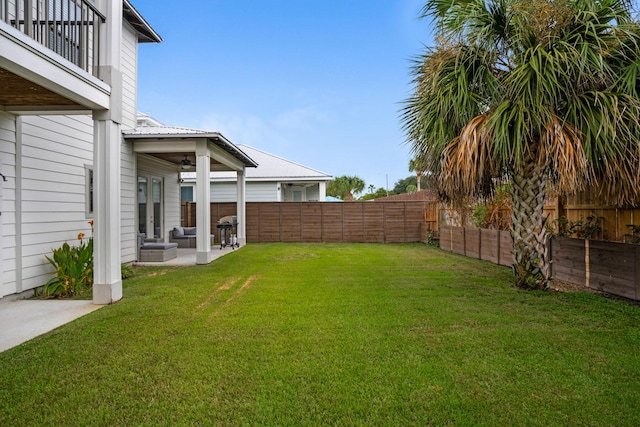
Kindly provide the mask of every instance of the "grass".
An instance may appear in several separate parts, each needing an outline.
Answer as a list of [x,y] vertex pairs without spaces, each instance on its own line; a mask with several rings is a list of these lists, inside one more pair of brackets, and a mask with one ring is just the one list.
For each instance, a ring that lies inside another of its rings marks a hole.
[[0,355],[0,425],[409,425],[640,426],[640,307],[590,294],[526,292],[512,288],[510,270],[451,254],[423,245],[253,244],[204,266],[184,268],[154,267],[138,269],[134,278],[125,281],[124,299]]

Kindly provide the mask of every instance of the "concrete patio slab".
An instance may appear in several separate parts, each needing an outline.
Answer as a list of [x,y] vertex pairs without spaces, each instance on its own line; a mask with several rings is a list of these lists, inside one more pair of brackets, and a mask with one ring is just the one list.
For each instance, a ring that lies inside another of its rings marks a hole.
[[[197,257],[196,250],[192,248],[177,248],[177,257],[173,259],[162,262],[136,262],[135,265],[142,266],[185,266],[196,265],[196,259]],[[222,248],[218,246],[211,247],[211,259],[212,261],[218,258],[241,248],[233,248],[229,246]]]

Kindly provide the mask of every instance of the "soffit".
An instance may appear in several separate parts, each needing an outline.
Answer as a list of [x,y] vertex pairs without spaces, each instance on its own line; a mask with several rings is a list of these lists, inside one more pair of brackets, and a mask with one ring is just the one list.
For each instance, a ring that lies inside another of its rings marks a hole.
[[63,107],[74,107],[78,105],[71,100],[55,93],[39,85],[21,77],[7,70],[0,68],[0,105],[7,107],[23,106],[44,107],[60,106]]

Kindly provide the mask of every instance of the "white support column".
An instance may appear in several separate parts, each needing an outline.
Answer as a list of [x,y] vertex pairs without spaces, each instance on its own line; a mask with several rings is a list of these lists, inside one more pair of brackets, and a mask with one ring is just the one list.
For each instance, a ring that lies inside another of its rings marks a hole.
[[319,183],[319,195],[318,200],[321,201],[326,201],[326,181],[322,181],[320,182]]
[[237,171],[237,218],[238,222],[237,233],[237,239],[238,245],[243,246],[246,244],[246,186],[245,171],[243,167],[243,171]]
[[196,214],[196,224],[197,228],[196,243],[196,264],[207,264],[212,261],[210,237],[211,232],[210,173],[210,154],[209,154],[206,140],[197,141],[196,148],[196,191],[197,195]]
[[108,304],[122,299],[122,286],[120,266],[121,260],[121,247],[120,178],[120,150],[121,132],[120,125],[110,120],[94,120],[94,270],[93,303],[100,305]]
[[121,260],[121,145],[122,137],[121,131],[122,115],[122,79],[120,53],[122,45],[122,25],[123,7],[121,1],[99,0],[99,8],[106,16],[99,48],[101,60],[99,74],[101,79],[111,87],[109,110],[93,111],[94,129],[94,269],[93,303],[100,305],[108,304],[122,299]]

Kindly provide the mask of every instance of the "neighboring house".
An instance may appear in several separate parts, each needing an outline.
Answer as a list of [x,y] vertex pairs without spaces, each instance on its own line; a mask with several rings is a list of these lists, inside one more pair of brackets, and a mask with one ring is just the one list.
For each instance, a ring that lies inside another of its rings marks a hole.
[[[290,161],[247,145],[238,144],[238,148],[258,163],[258,167],[251,169],[247,169],[246,182],[246,201],[252,202],[297,201],[326,201],[326,187],[332,176],[311,168]],[[231,172],[210,172],[211,181],[210,194],[211,202],[234,202],[236,198],[235,190],[236,178]],[[183,183],[181,189],[181,197],[183,201],[196,201],[195,180],[195,174],[188,172],[182,174]]]
[[[137,118],[137,67],[139,43],[158,43],[162,39],[135,9],[129,0],[1,0],[0,8],[0,207],[2,230],[0,234],[0,298],[23,295],[45,283],[51,276],[52,269],[44,257],[65,242],[76,243],[79,231],[90,235],[89,219],[94,221],[94,276],[93,301],[97,304],[107,304],[122,298],[120,263],[136,261],[138,250],[137,232],[143,227],[156,240],[167,241],[169,230],[179,223],[179,172],[182,159],[187,156],[198,165],[198,182],[207,183],[211,168],[234,171],[238,179],[238,193],[243,195],[245,167],[256,167],[255,162],[218,134],[156,135],[140,134],[134,130]],[[208,209],[198,210],[197,260],[201,264],[210,261]],[[239,198],[239,215],[244,215],[243,199]],[[199,196],[206,200],[210,194],[206,192]]]

